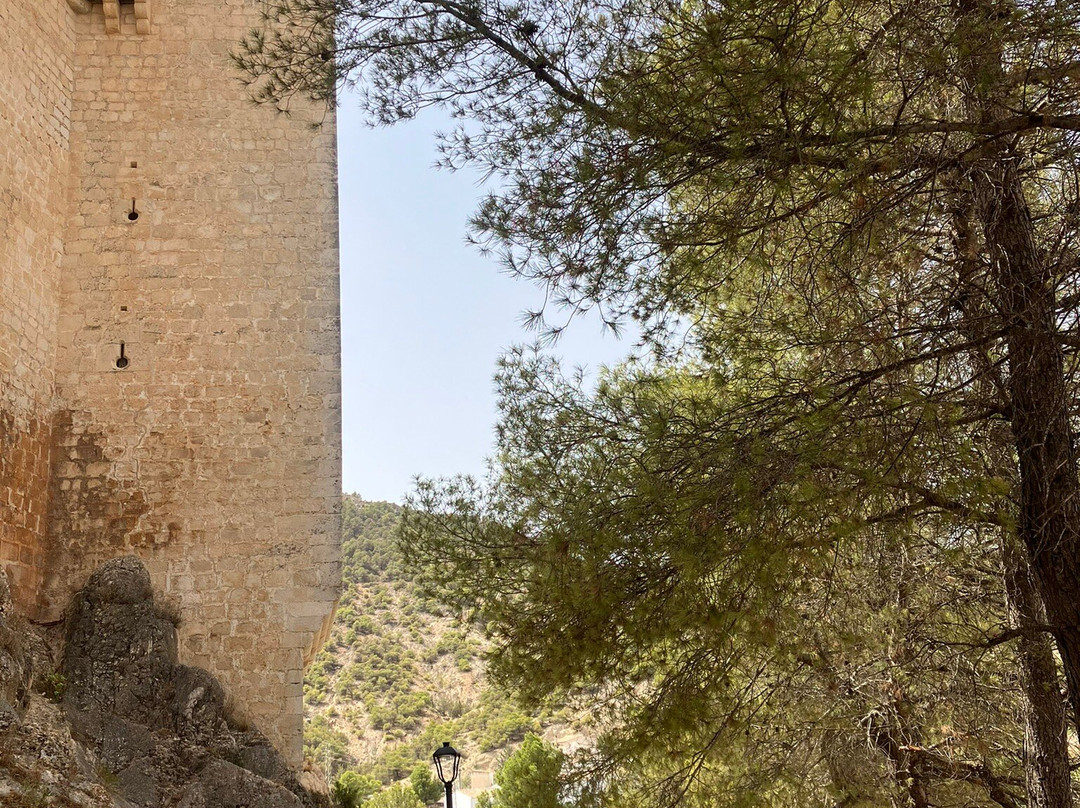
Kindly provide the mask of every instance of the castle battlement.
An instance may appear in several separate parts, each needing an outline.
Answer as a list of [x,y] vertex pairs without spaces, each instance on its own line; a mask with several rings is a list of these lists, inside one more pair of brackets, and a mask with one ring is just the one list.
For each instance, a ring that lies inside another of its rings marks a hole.
[[0,4],[0,563],[8,569],[19,608],[38,620],[58,619],[70,595],[103,560],[131,553],[141,556],[162,595],[180,607],[181,661],[205,667],[220,678],[245,713],[296,763],[302,746],[302,669],[323,638],[339,588],[340,430],[340,362],[334,125],[327,111],[298,104],[290,117],[249,102],[228,53],[260,17],[258,0],[3,0]]

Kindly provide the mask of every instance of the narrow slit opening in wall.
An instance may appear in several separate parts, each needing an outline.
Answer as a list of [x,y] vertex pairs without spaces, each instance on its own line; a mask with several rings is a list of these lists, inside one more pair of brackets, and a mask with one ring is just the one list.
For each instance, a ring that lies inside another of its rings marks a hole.
[[129,364],[129,359],[125,354],[125,342],[119,342],[119,356],[116,361],[115,364],[118,369],[125,369]]
[[127,215],[128,220],[134,222],[139,218],[139,214],[136,208],[136,200],[133,198],[130,212]]

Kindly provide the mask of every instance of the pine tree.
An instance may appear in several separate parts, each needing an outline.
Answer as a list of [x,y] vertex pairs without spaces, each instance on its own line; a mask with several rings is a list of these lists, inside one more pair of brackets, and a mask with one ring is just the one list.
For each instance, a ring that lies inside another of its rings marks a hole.
[[[340,81],[358,80],[372,122],[392,122],[439,103],[472,122],[445,142],[447,166],[471,163],[503,178],[474,219],[475,239],[500,253],[510,271],[547,285],[549,299],[572,311],[595,306],[613,326],[635,318],[659,359],[656,368],[618,373],[593,397],[519,361],[504,376],[503,454],[487,492],[459,484],[421,488],[407,540],[417,558],[460,538],[463,566],[449,566],[463,604],[478,608],[502,638],[504,675],[527,688],[590,682],[634,700],[651,665],[664,692],[685,698],[700,693],[702,668],[726,672],[730,638],[742,638],[728,681],[709,679],[716,710],[705,710],[680,783],[714,779],[700,741],[732,735],[726,692],[755,694],[748,662],[792,632],[794,648],[807,641],[792,591],[813,599],[828,591],[828,563],[927,557],[926,565],[967,581],[985,568],[1006,573],[1006,594],[983,579],[968,598],[996,622],[1011,601],[1011,624],[981,627],[993,649],[1017,639],[1030,704],[1045,720],[1028,720],[1034,802],[1069,805],[1064,736],[1053,702],[1048,637],[1061,659],[1074,722],[1080,720],[1080,507],[1075,438],[1078,278],[1080,10],[1073,3],[983,0],[834,3],[817,0],[676,4],[638,0],[626,3],[278,0],[269,30],[252,36],[237,56],[266,100],[285,104],[293,92],[329,99]],[[910,766],[940,778],[950,767],[906,752],[925,745],[873,731],[914,806],[929,800]],[[792,660],[759,657],[775,692]],[[988,763],[985,798],[1005,805],[1010,798]],[[978,644],[935,628],[936,644]],[[473,568],[483,569],[489,589],[474,588]],[[874,578],[854,564],[850,573],[867,587]],[[688,643],[674,628],[715,642]],[[698,665],[675,665],[694,649]]]

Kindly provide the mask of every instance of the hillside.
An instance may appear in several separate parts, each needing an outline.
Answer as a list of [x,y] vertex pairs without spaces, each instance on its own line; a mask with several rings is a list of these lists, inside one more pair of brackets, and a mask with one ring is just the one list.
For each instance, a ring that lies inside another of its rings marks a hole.
[[406,778],[418,764],[428,764],[433,750],[446,739],[465,754],[462,788],[473,792],[486,788],[501,756],[531,732],[537,732],[562,745],[571,745],[580,734],[580,721],[573,723],[567,710],[549,709],[540,714],[526,714],[485,679],[482,640],[439,612],[438,604],[424,597],[397,556],[394,534],[402,509],[388,502],[367,502],[351,494],[345,498],[343,516],[343,594],[328,644],[309,670],[305,685],[305,753],[333,779],[348,770],[369,775],[386,784]]

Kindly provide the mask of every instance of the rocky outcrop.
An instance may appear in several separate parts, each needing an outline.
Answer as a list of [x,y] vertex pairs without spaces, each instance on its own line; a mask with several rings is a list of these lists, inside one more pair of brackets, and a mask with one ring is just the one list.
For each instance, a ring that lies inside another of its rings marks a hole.
[[[65,622],[63,649],[58,671],[51,671],[47,650],[42,664],[35,666],[27,631],[0,607],[0,805],[20,805],[2,795],[6,774],[9,795],[24,795],[27,805],[79,806],[86,808],[312,808],[326,805],[325,798],[307,791],[266,738],[255,730],[239,728],[229,719],[223,687],[207,671],[178,664],[175,618],[155,600],[149,576],[137,557],[114,559],[95,572],[73,602]],[[51,683],[53,701],[29,696],[35,679]],[[18,762],[18,748],[37,750],[38,759]],[[41,765],[41,751],[51,743],[53,764]]]
[[30,693],[31,679],[31,666],[27,648],[26,633],[11,613],[11,595],[6,575],[0,574],[0,735],[18,726],[20,714],[25,711]]
[[62,677],[55,671],[51,654],[44,638],[13,613],[6,575],[0,569],[0,806],[7,808],[127,808],[123,803],[115,801],[102,781],[104,773],[97,755],[72,737],[71,728],[59,703],[64,685]]

